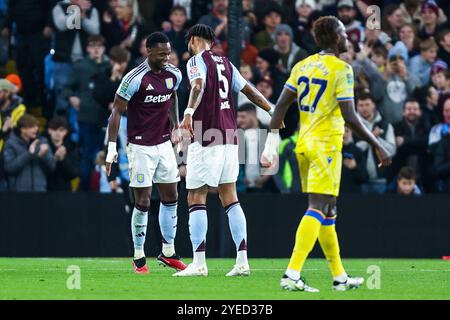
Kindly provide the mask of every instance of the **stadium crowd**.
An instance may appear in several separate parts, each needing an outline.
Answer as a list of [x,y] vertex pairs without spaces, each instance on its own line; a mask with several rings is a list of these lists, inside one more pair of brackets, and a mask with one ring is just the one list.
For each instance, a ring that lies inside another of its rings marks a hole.
[[[185,37],[188,28],[196,23],[208,24],[215,30],[217,38],[213,50],[219,54],[227,55],[228,0],[63,0],[0,0],[0,191],[75,191],[120,192],[126,188],[128,177],[125,151],[126,132],[119,133],[119,164],[113,177],[106,177],[104,162],[105,129],[117,87],[124,75],[144,59],[146,50],[145,39],[153,31],[165,31],[172,44],[171,62],[185,74],[178,93],[181,117],[189,95],[185,64],[189,58]],[[341,193],[390,193],[408,195],[450,192],[450,2],[427,0],[243,0],[241,72],[270,102],[275,103],[292,68],[297,62],[318,51],[311,33],[312,23],[322,15],[336,15],[344,24],[350,40],[348,51],[340,57],[353,66],[355,77],[356,109],[364,123],[393,155],[393,165],[386,169],[378,168],[374,151],[366,142],[360,140],[347,128],[343,143],[343,174]],[[247,160],[241,167],[238,189],[242,192],[299,192],[301,188],[294,149],[297,140],[298,106],[292,105],[285,120],[286,128],[281,131],[280,166],[278,174],[272,177],[262,175],[258,164]],[[248,157],[265,145],[257,130],[266,128],[270,120],[243,96],[239,94],[237,103],[238,125],[243,131]],[[126,116],[120,127],[126,129]],[[181,162],[179,171],[183,174],[185,168]],[[372,5],[380,6],[379,13]]]

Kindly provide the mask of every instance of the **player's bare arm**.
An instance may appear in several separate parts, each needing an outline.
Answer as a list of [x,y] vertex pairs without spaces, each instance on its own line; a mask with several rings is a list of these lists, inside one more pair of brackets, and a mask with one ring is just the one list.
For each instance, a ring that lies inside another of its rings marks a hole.
[[176,144],[181,140],[180,135],[179,135],[177,130],[180,124],[179,119],[179,102],[178,97],[176,92],[173,93],[171,100],[172,100],[172,104],[170,109],[169,110],[169,119],[171,124],[172,130],[172,142]]
[[262,109],[269,113],[271,113],[272,109],[272,105],[271,104],[256,88],[251,85],[247,83],[241,91],[241,92],[247,96],[247,98],[257,106]]
[[[247,98],[257,106],[262,109],[269,113],[272,117],[275,109],[272,105],[256,88],[249,84],[246,84],[244,88],[240,91],[243,93],[247,96]],[[284,123],[282,122],[279,128],[284,128]]]
[[[296,98],[296,93],[288,89],[284,88],[277,102],[270,124],[270,129],[273,130],[279,129],[283,127],[283,120],[289,108]],[[272,166],[278,155],[278,140],[279,142],[278,132],[269,132],[268,136],[266,141],[265,148],[261,156],[261,165],[266,168],[268,168]]]
[[116,95],[114,100],[112,113],[109,120],[108,129],[108,150],[106,158],[106,172],[109,177],[111,170],[111,166],[113,162],[117,162],[117,138],[122,114],[126,111],[128,102],[124,99]]
[[183,130],[187,130],[189,132],[191,139],[194,135],[194,133],[192,120],[192,116],[200,103],[204,92],[204,80],[199,78],[200,79],[194,79],[191,83],[191,89],[189,98],[188,105],[184,113],[184,117],[182,122],[179,127]]
[[388,152],[379,142],[369,129],[365,127],[361,121],[356,114],[353,100],[346,101],[340,101],[339,104],[341,111],[343,117],[347,125],[361,138],[368,142],[372,146],[376,149],[376,153],[380,161],[379,166],[386,166],[390,165],[392,161],[391,157]]

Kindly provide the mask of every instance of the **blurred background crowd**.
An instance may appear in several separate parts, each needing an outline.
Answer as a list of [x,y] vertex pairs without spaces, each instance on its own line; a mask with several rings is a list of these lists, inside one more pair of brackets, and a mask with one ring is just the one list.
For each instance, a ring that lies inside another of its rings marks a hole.
[[[116,90],[125,74],[145,59],[145,39],[152,31],[164,31],[170,39],[173,50],[170,61],[186,75],[186,63],[189,58],[185,36],[189,27],[196,23],[208,24],[215,30],[217,38],[213,50],[220,55],[227,55],[228,0],[9,0],[0,0],[0,191],[67,191],[124,192],[128,179],[126,154],[126,117],[123,117],[119,139],[119,163],[112,177],[106,178],[104,163],[104,151],[106,127]],[[311,33],[312,23],[322,15],[336,15],[344,24],[350,40],[348,51],[340,57],[354,67],[356,108],[362,120],[394,156],[392,167],[379,169],[373,149],[347,129],[344,137],[342,193],[388,193],[408,195],[450,192],[450,1],[416,0],[243,0],[241,74],[272,103],[276,102],[293,66],[309,55],[319,52]],[[263,176],[255,160],[262,144],[258,129],[265,129],[271,120],[240,94],[237,103],[238,125],[244,132],[246,156],[255,158],[241,165],[238,188],[241,192],[271,192],[292,193],[301,191],[297,162],[294,150],[297,139],[298,109],[295,104],[289,109],[281,135],[283,139],[280,150],[280,170],[276,176]],[[188,84],[185,76],[179,94],[181,116],[188,101]],[[180,173],[184,174],[184,165],[180,162]]]

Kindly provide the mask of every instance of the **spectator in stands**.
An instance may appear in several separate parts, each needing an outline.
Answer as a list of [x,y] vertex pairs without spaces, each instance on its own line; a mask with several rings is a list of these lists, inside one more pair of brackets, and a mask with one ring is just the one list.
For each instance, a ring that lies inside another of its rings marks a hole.
[[237,124],[240,129],[244,130],[245,144],[245,164],[244,168],[245,172],[244,177],[244,182],[247,192],[256,191],[263,191],[267,190],[266,185],[271,178],[271,175],[261,175],[259,161],[259,146],[263,145],[261,139],[258,128],[259,130],[261,128],[256,115],[256,107],[252,104],[245,104],[238,109],[237,116]]
[[380,72],[384,72],[387,61],[387,51],[385,47],[383,46],[377,46],[373,48],[371,55],[371,59],[375,64]]
[[436,61],[438,47],[436,43],[433,39],[429,38],[420,42],[420,55],[413,56],[409,61],[409,65],[408,69],[409,73],[417,76],[420,82],[419,85],[423,86],[427,85],[430,81],[430,76],[432,64]]
[[274,98],[275,102],[281,92],[284,84],[287,79],[287,75],[283,73],[279,70],[279,53],[271,48],[260,51],[256,60],[255,78],[254,82],[256,83],[263,79],[269,80],[273,81]]
[[442,27],[439,24],[438,18],[439,16],[439,8],[434,0],[426,0],[422,5],[421,10],[422,26],[419,32],[419,38],[424,40],[430,37],[437,39],[438,34],[442,31]]
[[183,62],[186,62],[190,57],[187,46],[185,37],[187,32],[185,26],[187,22],[187,13],[185,8],[179,5],[172,7],[170,15],[171,29],[165,32],[169,39],[171,43],[172,49],[176,52]]
[[366,168],[363,153],[355,144],[352,135],[352,131],[346,127],[343,139],[343,145],[342,154],[343,154],[341,187],[340,189],[342,194],[355,193],[360,193],[362,192],[361,188],[363,183],[367,182],[368,178],[368,174]]
[[392,166],[390,170],[392,170],[392,177],[397,174],[398,170],[404,166],[408,166],[413,168],[417,176],[417,180],[422,181],[422,179],[426,173],[426,161],[428,142],[429,127],[427,127],[422,118],[422,112],[418,101],[414,99],[408,99],[405,103],[402,121],[394,124],[394,128],[397,150],[397,152],[393,160]]
[[228,24],[228,15],[227,17],[228,9],[228,0],[213,0],[212,3],[213,3],[211,12],[204,16],[202,16],[197,23],[209,25],[215,32],[216,36],[222,41],[226,39],[227,28]]
[[103,73],[98,74],[95,78],[93,93],[93,96],[103,109],[107,110],[108,115],[112,110],[113,103],[117,89],[126,73],[130,70],[129,62],[131,57],[129,52],[125,49],[119,46],[114,46],[109,52],[109,62],[111,67],[105,69]]
[[288,74],[294,65],[308,56],[307,52],[303,49],[296,45],[293,41],[293,32],[290,26],[286,24],[281,24],[277,26],[275,33],[275,43],[274,49],[279,52],[280,59],[278,64],[281,66],[281,71]]
[[16,62],[17,68],[24,84],[24,89],[23,96],[28,107],[44,107],[44,60],[50,48],[50,41],[53,31],[53,25],[50,13],[53,0],[14,0],[8,2],[8,9],[5,23],[2,27],[2,37],[9,38],[13,30],[15,30],[15,44]]
[[444,62],[441,60],[437,60],[433,65],[431,71],[431,78],[433,86],[436,88],[440,97],[445,95],[450,92],[450,73],[448,69],[448,65]]
[[103,147],[103,134],[102,129],[106,122],[108,110],[102,107],[94,98],[95,78],[106,72],[111,67],[109,62],[105,60],[104,52],[105,50],[103,36],[91,36],[88,41],[87,50],[88,56],[75,64],[73,73],[65,90],[64,96],[68,99],[72,107],[78,111],[78,118],[81,152],[81,186],[82,190],[87,190],[89,177],[97,152]]
[[[253,81],[254,77],[255,79],[252,68],[248,64],[244,63],[241,63],[239,70],[239,71],[246,81],[253,85],[254,85],[252,81]],[[246,95],[239,91],[238,96],[238,107],[251,102],[247,97]]]
[[370,84],[370,88],[374,98],[378,101],[380,101],[379,110],[383,115],[385,121],[389,123],[394,123],[402,120],[403,106],[406,99],[415,89],[418,85],[419,81],[415,76],[409,73],[405,61],[408,59],[406,51],[391,51],[389,54],[389,60],[386,65],[386,69],[384,74],[378,71],[373,65],[367,64],[365,70]]
[[[404,14],[404,18],[407,23],[414,24],[419,26],[422,25],[422,11],[421,0],[405,0],[400,4],[400,8],[401,8]],[[440,24],[444,23],[448,20],[445,14],[441,8],[439,8],[439,16],[438,20]]]
[[[269,102],[274,103],[277,101],[274,98],[273,85],[274,85],[272,80],[270,79],[261,79],[256,85],[256,89],[263,94],[263,95]],[[266,114],[268,113],[263,111],[261,112],[257,110],[261,108],[257,108],[256,113],[257,113],[257,117],[260,122],[266,126],[270,124],[271,117]]]
[[382,20],[382,30],[391,38],[394,43],[399,40],[399,30],[401,26],[405,23],[405,18],[403,12],[397,4],[388,4],[384,9]]
[[422,191],[416,183],[417,180],[415,170],[411,167],[403,167],[399,172],[396,181],[388,185],[386,189],[386,193],[402,195],[403,196],[415,196],[422,195]]
[[421,21],[421,9],[420,0],[406,0],[400,4],[400,9],[401,9],[404,16],[404,20],[407,24],[411,24],[420,25]]
[[433,85],[428,85],[420,90],[418,94],[421,98],[421,107],[423,116],[422,116],[424,124],[426,127],[430,128],[440,122],[441,117],[438,112],[437,109],[439,98],[439,93]]
[[256,16],[254,12],[254,1],[252,0],[244,0],[242,1],[243,7],[242,6],[243,14],[242,12],[243,16],[245,22],[248,27],[251,34],[252,34],[255,28],[258,24],[258,21]]
[[441,59],[448,65],[450,64],[450,30],[448,29],[444,29],[439,35],[438,39],[439,43],[439,47],[438,56]]
[[[358,97],[357,104],[357,110],[360,117],[365,126],[375,135],[380,142],[388,151],[390,155],[394,156],[396,151],[395,137],[392,125],[386,121],[376,109],[373,99],[369,93],[364,92]],[[376,193],[380,194],[384,192],[387,180],[386,177],[386,170],[378,166],[375,150],[366,141],[357,141],[356,146],[361,149],[366,160],[366,168],[369,178],[367,183],[363,184],[362,189],[364,193]]]
[[337,5],[338,11],[338,17],[344,24],[349,41],[353,43],[354,45],[358,45],[364,41],[364,37],[365,33],[363,24],[360,21],[356,20],[356,11],[353,0],[340,0]]
[[63,117],[56,117],[48,122],[48,134],[50,149],[54,156],[56,163],[54,171],[48,175],[47,181],[48,187],[48,191],[72,191],[71,180],[79,176],[79,158],[78,149],[67,138],[70,129],[67,120]]
[[450,193],[450,134],[447,133],[437,144],[435,149],[434,156],[434,161],[433,172],[435,177],[439,180],[438,185],[438,191],[443,192]]
[[[63,91],[69,80],[72,69],[74,63],[84,58],[85,50],[89,36],[99,34],[100,30],[100,25],[98,11],[92,5],[91,1],[85,0],[65,0],[57,3],[52,10],[53,22],[56,28],[55,37],[55,51],[53,57],[54,73],[55,106],[57,112],[66,111],[68,106],[68,102],[63,96]],[[81,23],[79,27],[68,23],[70,21],[76,22],[73,17],[73,12],[67,9],[72,5],[79,6],[81,13]]]
[[[317,6],[315,0],[296,0],[295,5],[297,15],[297,19],[292,27],[294,31],[294,42],[299,46],[303,48],[308,49],[315,43],[311,33],[311,28],[312,24],[311,21],[311,17],[313,13]],[[307,51],[311,54],[313,52]]]
[[141,17],[137,0],[119,0],[114,12],[110,10],[103,14],[102,27],[102,34],[105,38],[109,48],[118,45],[130,51],[132,55],[133,60],[139,57],[139,52],[141,40],[145,35],[141,21]]
[[417,34],[417,30],[415,26],[413,24],[409,24],[407,23],[402,26],[399,30],[399,37],[401,42],[407,47],[408,51],[408,55],[409,57],[413,57],[418,54],[420,54],[419,46],[419,42]]
[[437,124],[431,128],[429,135],[428,141],[428,145],[432,153],[433,153],[439,141],[450,134],[450,98],[447,98],[444,103],[443,108],[443,122]]
[[254,36],[253,44],[260,50],[271,48],[275,45],[275,34],[276,28],[282,21],[282,10],[277,4],[273,4],[268,6],[264,13],[264,16],[262,22],[265,28]]
[[0,156],[3,149],[5,141],[13,129],[16,125],[21,116],[26,112],[26,108],[21,99],[13,95],[18,90],[11,82],[5,79],[0,79]]
[[56,161],[46,138],[42,137],[38,137],[38,121],[33,116],[24,114],[18,122],[16,132],[12,133],[6,143],[4,153],[4,170],[8,177],[8,181],[9,191],[22,192],[47,192],[47,177],[55,168]]

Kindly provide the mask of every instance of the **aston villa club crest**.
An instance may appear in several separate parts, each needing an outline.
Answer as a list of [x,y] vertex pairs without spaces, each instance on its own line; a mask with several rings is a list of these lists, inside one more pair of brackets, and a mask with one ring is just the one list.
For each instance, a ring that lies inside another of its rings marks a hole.
[[144,183],[144,175],[142,174],[138,174],[137,177],[137,182],[140,183]]
[[173,89],[174,85],[173,82],[173,78],[167,78],[166,80],[165,78],[166,86],[169,89]]

